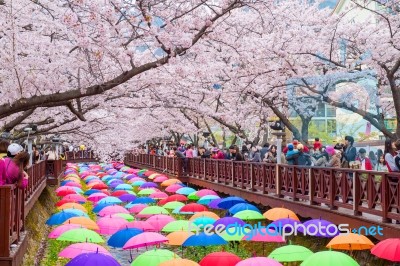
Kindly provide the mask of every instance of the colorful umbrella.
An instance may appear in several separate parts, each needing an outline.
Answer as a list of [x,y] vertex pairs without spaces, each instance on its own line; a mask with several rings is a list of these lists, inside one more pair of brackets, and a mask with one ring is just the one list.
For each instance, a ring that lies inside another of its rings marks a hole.
[[289,218],[290,218],[294,220],[300,221],[296,214],[292,211],[288,209],[284,208],[272,208],[263,214],[263,216],[269,220],[275,221],[280,219]]
[[201,198],[202,197],[209,195],[213,195],[218,196],[218,195],[215,191],[208,189],[202,189],[198,191],[197,190],[196,195]]
[[285,242],[284,238],[279,234],[279,232],[268,228],[268,229],[264,227],[265,228],[259,228],[251,230],[251,232],[247,233],[247,235],[243,237],[243,240],[251,241],[256,242],[272,242],[281,243]]
[[200,228],[203,228],[208,225],[213,225],[213,224],[216,220],[212,218],[208,217],[199,217],[195,219],[192,222],[197,226]]
[[164,199],[168,198],[168,195],[164,192],[155,192],[151,194],[150,193],[150,198],[157,199]]
[[179,195],[178,194],[170,196],[167,198],[159,201],[158,205],[162,206],[163,205],[169,202],[176,201],[188,201],[188,198],[186,196],[182,195]]
[[217,220],[221,218],[216,214],[212,212],[208,211],[201,211],[203,212],[198,212],[193,215],[189,220],[193,220],[198,218],[201,217],[205,217],[214,218],[212,219]]
[[103,208],[98,214],[98,215],[102,217],[109,216],[112,214],[121,213],[129,214],[129,211],[124,208],[124,207],[117,205],[111,205],[113,206],[108,206]]
[[112,192],[111,195],[111,196],[115,197],[119,197],[118,198],[123,195],[129,195],[131,191],[127,190],[116,190]]
[[185,259],[173,259],[171,260],[170,260],[163,262],[157,266],[199,266],[199,264],[191,260]]
[[99,213],[100,211],[106,207],[111,206],[115,206],[115,204],[113,203],[102,203],[100,204],[98,203],[94,206],[93,211],[95,213]]
[[81,203],[85,203],[87,201],[85,197],[79,194],[70,194],[65,196],[61,199],[64,200],[73,200]]
[[61,225],[57,227],[52,231],[49,233],[48,238],[52,239],[56,239],[57,238],[62,234],[67,231],[74,229],[83,228],[79,225],[75,224],[64,224],[66,225]]
[[159,176],[157,176],[154,180],[153,178],[153,182],[157,183],[161,183],[169,179],[168,178],[167,176],[161,176],[163,175]]
[[280,262],[288,262],[303,261],[314,254],[312,251],[305,247],[298,245],[288,245],[286,246],[280,247],[271,252],[268,257]]
[[121,266],[113,257],[108,255],[96,252],[94,253],[84,253],[77,256],[67,263],[66,266],[79,266],[83,265],[88,266]]
[[224,199],[222,198],[218,199],[216,199],[211,201],[208,205],[209,208],[216,209],[223,209],[219,207],[218,208],[218,204]]
[[118,231],[111,236],[107,242],[108,245],[117,248],[122,248],[129,239],[139,234],[143,233],[143,231],[139,229],[135,228],[125,228]]
[[228,209],[239,203],[246,203],[246,202],[243,198],[237,197],[231,196],[233,197],[228,197],[223,199],[219,202],[217,206],[220,208],[228,210],[226,209]]
[[187,212],[188,213],[192,213],[199,212],[208,211],[207,207],[204,206],[200,204],[195,203],[191,203],[184,206],[180,209],[180,212],[183,213]]
[[132,262],[131,266],[157,266],[161,263],[170,260],[180,258],[179,256],[172,252],[168,250],[162,249],[156,249],[154,250],[150,250],[140,255]]
[[[336,225],[326,220],[318,219],[313,219],[303,223],[304,227],[307,228],[307,232],[305,232],[309,235],[314,235],[318,237],[333,237],[338,235],[339,231]],[[299,232],[304,233],[304,229],[301,225],[298,229]]]
[[164,227],[169,223],[174,221],[176,220],[172,217],[168,215],[161,214],[159,215],[154,215],[147,219],[146,221],[154,227],[156,231],[161,231],[163,227]]
[[136,199],[136,196],[132,194],[125,194],[118,197],[122,202],[130,202]]
[[156,245],[167,242],[168,240],[166,237],[158,233],[152,232],[145,232],[140,234],[139,234],[129,239],[123,247],[123,249],[131,249],[145,247]]
[[395,262],[400,262],[400,239],[398,238],[389,238],[382,241],[381,241],[377,244],[371,249],[371,253],[376,256],[380,258]]
[[148,196],[146,195],[150,195],[156,192],[159,192],[153,188],[147,188],[145,189],[144,189],[138,192],[138,195],[142,196],[143,195]]
[[157,230],[150,224],[144,221],[134,221],[129,223],[124,227],[129,228],[133,228],[140,229],[140,230],[148,232],[151,231],[153,232]]
[[145,204],[134,204],[130,209],[129,207],[129,212],[132,213],[138,213],[145,208],[149,206]]
[[289,218],[282,218],[284,219],[280,219],[276,220],[269,225],[270,227],[270,228],[282,230],[285,226],[285,230],[288,231],[292,230],[292,228],[296,228],[296,225],[298,228],[300,224],[301,226],[301,222],[298,222],[300,221]]
[[128,221],[123,218],[119,217],[102,217],[104,218],[100,218],[97,222],[98,227],[99,225],[100,230],[98,231],[100,234],[107,235],[111,235],[115,233],[121,228],[125,225],[128,224]]
[[237,224],[237,226],[242,226],[246,224],[244,221],[236,217],[224,217],[215,221],[213,225],[215,229],[218,225],[224,225],[226,227],[230,225],[234,225]]
[[152,182],[146,182],[142,184],[141,183],[140,188],[155,188],[159,186],[155,183],[153,182]]
[[224,245],[228,243],[228,242],[223,239],[222,237],[217,234],[212,233],[214,234],[199,233],[189,237],[182,245],[183,246],[205,246],[220,245]]
[[193,200],[195,201],[200,199],[200,197],[196,195],[197,191],[196,191],[194,192],[193,192],[189,194],[188,193],[188,197],[187,195],[188,199]]
[[73,217],[79,217],[79,215],[71,212],[66,212],[62,210],[62,211],[52,215],[46,222],[47,225],[58,225],[63,223],[67,220]]
[[167,224],[166,226],[162,228],[162,232],[167,232],[184,231],[197,231],[197,226],[191,222],[186,220],[177,220]]
[[252,231],[248,228],[241,228],[237,230],[235,229],[236,230],[228,229],[222,232],[221,236],[224,240],[229,241],[242,241],[244,236],[249,232]]
[[251,204],[247,203],[240,203],[233,206],[234,207],[229,208],[228,212],[233,215],[241,211],[248,210],[257,211],[255,212],[260,212],[260,210],[255,206]]
[[117,204],[122,203],[122,202],[119,198],[111,196],[107,196],[109,197],[104,198],[99,201],[98,200],[98,204],[110,203]]
[[98,193],[94,193],[87,197],[89,198],[86,198],[90,201],[95,202],[97,202],[102,199],[107,197],[108,195],[102,192]]
[[211,253],[206,256],[199,262],[200,266],[217,266],[215,265],[222,266],[234,266],[241,261],[240,257],[234,254],[227,252],[213,252],[215,253]]
[[174,209],[183,207],[185,204],[185,203],[177,201],[171,201],[173,202],[169,202],[162,206],[166,209],[174,210]]
[[245,221],[250,220],[261,220],[265,219],[263,215],[260,213],[256,211],[250,210],[246,210],[238,212],[232,217],[235,217]]
[[166,187],[171,185],[176,184],[182,183],[180,180],[176,179],[169,179],[161,183],[161,186]]
[[188,195],[194,192],[196,192],[196,190],[192,188],[188,187],[183,187],[179,189],[175,192],[177,194]]
[[359,264],[352,258],[346,254],[340,252],[334,251],[323,251],[315,253],[300,264],[300,266],[313,266],[317,265],[330,266],[359,266]]
[[167,187],[166,187],[165,191],[170,193],[174,193],[179,189],[183,187],[183,184],[175,184],[171,185]]
[[207,205],[212,201],[216,199],[218,199],[221,197],[214,195],[207,195],[202,197],[196,202],[199,204]]
[[334,249],[343,250],[361,250],[370,249],[375,246],[374,245],[366,236],[352,233],[347,233],[349,234],[341,234],[335,237],[328,243],[326,247]]
[[133,216],[129,214],[123,213],[115,213],[117,214],[112,214],[111,217],[117,217],[122,218],[129,222],[131,222],[135,220]]
[[162,207],[158,206],[149,206],[143,209],[143,210],[139,212],[139,215],[144,216],[142,215],[147,215],[164,214],[169,214],[169,211]]
[[111,256],[110,252],[103,247],[97,244],[91,243],[76,243],[70,245],[62,250],[58,255],[58,257],[67,258],[72,259],[79,255],[83,253],[87,253],[96,252]]
[[102,243],[104,242],[104,241],[100,235],[93,231],[85,228],[79,228],[77,229],[72,229],[65,232],[58,237],[57,240],[65,241],[78,242]]
[[149,197],[139,197],[137,198],[130,203],[138,204],[140,203],[145,204],[150,203],[154,203],[157,201]]
[[77,224],[88,229],[97,230],[99,230],[99,228],[97,224],[92,220],[86,217],[72,217],[64,222],[64,224]]
[[236,266],[257,266],[261,265],[276,266],[283,266],[282,264],[275,260],[269,258],[261,257],[252,257],[239,262],[239,263],[236,264]]
[[189,237],[194,235],[194,233],[187,231],[176,231],[167,235],[168,241],[166,244],[178,246],[181,246]]

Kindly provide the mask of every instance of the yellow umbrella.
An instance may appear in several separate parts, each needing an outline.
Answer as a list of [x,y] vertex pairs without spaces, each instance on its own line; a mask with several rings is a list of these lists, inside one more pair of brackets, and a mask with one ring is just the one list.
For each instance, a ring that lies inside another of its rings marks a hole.
[[87,210],[81,205],[77,203],[66,203],[57,208],[60,210],[67,209],[77,209],[82,211],[86,213],[87,213]]
[[199,266],[199,264],[191,260],[185,259],[180,259],[176,258],[178,259],[174,259],[163,262],[158,265],[159,266]]
[[148,179],[152,180],[156,177],[160,175],[161,174],[155,173],[151,174],[148,178]]
[[187,231],[176,231],[167,235],[168,242],[166,242],[166,244],[178,246],[181,246],[186,240],[188,238],[193,235],[194,235],[194,233]]
[[348,233],[350,234],[341,234],[335,237],[330,241],[326,247],[339,250],[362,250],[371,249],[374,245],[366,236],[352,233]]
[[220,219],[220,217],[216,214],[212,212],[208,211],[203,211],[201,212],[195,213],[189,220],[191,221],[197,219],[195,218],[203,217],[207,217],[212,218],[216,220]]
[[92,220],[86,217],[72,217],[64,222],[64,224],[77,224],[88,229],[94,230],[98,230],[100,229],[98,225]]
[[272,208],[263,214],[263,216],[269,220],[275,221],[279,219],[291,218],[292,219],[299,221],[299,219],[296,214],[292,211],[288,209],[284,208]]
[[167,187],[167,186],[179,183],[183,183],[179,180],[177,179],[168,179],[161,183],[161,186]]
[[79,178],[75,177],[69,177],[64,179],[65,180],[70,180],[74,182],[79,184],[81,181]]

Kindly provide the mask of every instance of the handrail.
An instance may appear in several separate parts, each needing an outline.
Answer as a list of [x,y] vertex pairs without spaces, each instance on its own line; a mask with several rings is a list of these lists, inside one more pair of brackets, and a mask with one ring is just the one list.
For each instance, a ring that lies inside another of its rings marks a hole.
[[356,217],[364,213],[380,216],[384,223],[393,220],[400,221],[400,173],[393,173],[340,168],[307,167],[281,164],[260,163],[194,158],[180,159],[178,158],[144,154],[125,154],[125,162],[137,164],[144,167],[150,167],[157,170],[180,177],[185,176],[254,192],[288,199],[294,201],[301,201],[313,205],[326,204],[332,211],[341,208],[352,210]]
[[86,159],[95,159],[95,155],[93,151],[89,151],[85,150],[86,151],[79,151],[73,152],[75,151],[69,152],[71,151],[67,151],[63,154],[65,154],[65,159],[68,160]]

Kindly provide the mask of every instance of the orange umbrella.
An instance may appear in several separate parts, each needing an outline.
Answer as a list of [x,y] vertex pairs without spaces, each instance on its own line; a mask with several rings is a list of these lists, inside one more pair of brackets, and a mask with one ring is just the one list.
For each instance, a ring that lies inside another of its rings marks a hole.
[[180,180],[176,179],[169,179],[161,183],[161,187],[162,186],[166,187],[173,184],[182,183]]
[[366,236],[352,233],[348,233],[350,234],[341,234],[335,237],[330,241],[326,247],[339,250],[362,250],[371,249],[374,245]]
[[76,174],[69,174],[64,177],[66,178],[71,178],[69,177],[78,178],[80,177]]
[[152,174],[148,177],[148,178],[152,180],[156,177],[162,174],[157,173],[154,173]]
[[77,209],[87,213],[87,210],[81,205],[77,203],[66,203],[57,208],[60,210],[67,209],[73,208],[71,209]]
[[281,219],[290,218],[299,221],[299,219],[296,214],[292,211],[288,209],[284,208],[272,208],[263,214],[263,216],[269,220],[275,221]]
[[185,259],[180,259],[176,258],[178,259],[174,259],[166,261],[158,265],[159,266],[199,266],[199,264],[191,260]]
[[201,211],[203,212],[198,212],[193,215],[189,220],[191,221],[197,219],[195,218],[203,217],[207,217],[212,218],[216,220],[220,219],[220,217],[216,214],[212,212],[208,211]]
[[99,226],[92,220],[86,217],[72,217],[64,222],[64,224],[77,224],[88,229],[95,230],[100,230]]
[[69,177],[64,179],[65,180],[70,180],[76,183],[80,183],[81,180],[79,178],[75,177]]
[[194,235],[194,233],[187,231],[176,231],[167,235],[168,241],[166,244],[178,246],[181,246],[186,240],[188,238],[193,235]]

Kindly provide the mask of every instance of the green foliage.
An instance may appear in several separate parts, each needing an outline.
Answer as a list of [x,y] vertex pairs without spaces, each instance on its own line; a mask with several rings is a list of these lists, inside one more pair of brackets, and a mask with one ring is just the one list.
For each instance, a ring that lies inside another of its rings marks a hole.
[[47,253],[44,259],[41,263],[40,265],[47,266],[64,265],[69,261],[68,259],[60,258],[58,257],[58,253],[63,249],[72,243],[64,241],[59,241],[55,239],[49,239],[48,242],[47,249]]

